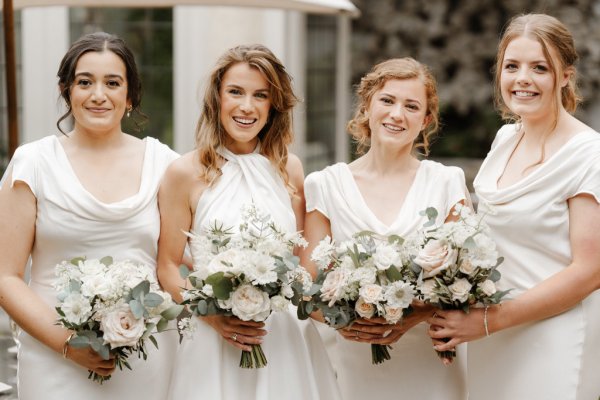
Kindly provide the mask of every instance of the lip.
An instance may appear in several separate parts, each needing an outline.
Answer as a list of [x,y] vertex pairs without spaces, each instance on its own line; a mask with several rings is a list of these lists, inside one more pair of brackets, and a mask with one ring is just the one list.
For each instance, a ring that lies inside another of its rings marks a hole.
[[237,125],[244,128],[252,127],[258,120],[257,118],[246,117],[240,116],[233,116],[232,119],[236,124]]
[[532,91],[528,90],[512,90],[511,93],[512,96],[519,99],[528,99],[533,98],[539,96],[539,93],[537,92]]
[[387,130],[394,133],[399,133],[403,132],[407,130],[406,128],[396,124],[390,123],[382,123],[382,126]]
[[87,110],[93,113],[102,113],[106,112],[110,110],[109,108],[99,107],[86,107],[86,111]]

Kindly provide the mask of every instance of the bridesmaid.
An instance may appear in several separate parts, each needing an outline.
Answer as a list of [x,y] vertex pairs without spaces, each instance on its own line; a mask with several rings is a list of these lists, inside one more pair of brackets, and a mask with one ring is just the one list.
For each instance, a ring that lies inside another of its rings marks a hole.
[[[349,240],[355,232],[367,230],[383,235],[407,235],[423,226],[427,219],[418,213],[428,207],[436,207],[439,212],[438,223],[442,223],[450,214],[455,204],[469,201],[462,170],[427,160],[419,160],[416,155],[419,148],[427,155],[430,142],[438,128],[438,98],[435,80],[427,67],[411,58],[390,59],[377,65],[362,79],[357,91],[359,104],[354,117],[347,126],[358,143],[361,157],[349,164],[339,163],[309,175],[305,182],[306,206],[305,236],[310,246],[302,253],[302,263],[315,273],[317,268],[310,259],[310,254],[319,241],[328,235],[337,241]],[[414,303],[415,312],[395,325],[386,325],[382,319],[358,320],[349,329],[339,329],[336,342],[330,350],[344,399],[366,399],[375,393],[382,398],[395,398],[400,392],[403,398],[422,399],[466,399],[464,365],[466,354],[459,354],[458,361],[449,366],[444,366],[431,346],[423,321],[433,313],[432,308]],[[369,343],[394,344],[390,359],[381,365],[372,365]]]
[[[302,230],[304,213],[303,170],[299,159],[286,149],[293,139],[291,123],[292,109],[296,101],[289,76],[282,64],[269,49],[261,45],[232,47],[220,57],[209,79],[196,134],[197,149],[184,155],[167,170],[159,195],[161,214],[161,233],[159,243],[159,279],[176,300],[181,300],[180,290],[187,284],[179,277],[179,268],[186,243],[185,231],[199,231],[216,219],[231,227],[238,228],[241,219],[240,208],[251,202],[273,217],[274,222],[287,231]],[[196,319],[193,339],[183,339],[176,358],[169,398],[178,400],[201,399],[222,400],[253,399],[339,399],[334,375],[317,331],[311,322],[297,320],[294,309],[270,315],[266,323],[241,320],[235,317],[211,316]],[[248,370],[239,367],[241,350],[251,350],[250,344],[261,344],[269,364],[264,368]]]
[[[127,259],[155,267],[159,226],[157,195],[160,178],[169,163],[178,155],[154,138],[139,139],[121,131],[121,120],[140,109],[141,83],[133,55],[122,40],[106,33],[93,33],[82,37],[72,45],[61,61],[58,73],[60,93],[68,112],[60,118],[57,125],[70,116],[73,120],[73,130],[61,137],[52,135],[20,147],[10,162],[0,193],[0,305],[21,328],[18,362],[19,399],[26,400],[79,398],[88,400],[137,398],[165,400],[169,377],[162,370],[171,366],[171,355],[178,340],[174,332],[157,335],[161,351],[149,346],[149,360],[138,359],[135,355],[129,358],[133,370],[115,371],[115,360],[104,360],[90,348],[75,348],[68,345],[69,331],[55,324],[58,315],[54,309],[57,294],[53,288],[55,264],[80,256],[99,258],[110,255],[117,261]],[[113,373],[112,378],[101,386],[87,378],[89,369],[102,376]],[[31,278],[28,285],[23,279],[29,257],[31,257]]]
[[467,315],[460,312],[441,312],[429,322],[442,328],[430,333],[433,338],[452,337],[447,344],[436,342],[440,350],[490,335],[487,339],[469,344],[468,379],[471,399],[597,399],[600,392],[600,318],[600,219],[600,135],[573,116],[580,99],[577,92],[575,64],[577,57],[572,36],[565,26],[553,17],[541,14],[528,14],[513,18],[504,31],[498,50],[495,77],[497,103],[504,118],[517,122],[501,127],[474,183],[482,212],[489,212],[485,219],[505,261],[501,267],[503,288],[512,288],[512,300],[485,310],[476,310]]

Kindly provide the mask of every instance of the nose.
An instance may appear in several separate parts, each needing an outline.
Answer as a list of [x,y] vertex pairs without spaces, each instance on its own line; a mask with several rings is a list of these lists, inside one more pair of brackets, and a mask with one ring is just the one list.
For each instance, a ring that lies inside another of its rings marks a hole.
[[390,111],[390,117],[395,120],[402,120],[404,115],[404,111],[403,104],[399,103],[393,105]]
[[519,68],[518,72],[517,73],[517,82],[518,84],[526,86],[530,84],[531,82],[530,72],[528,68]]
[[96,102],[101,103],[105,101],[106,97],[103,85],[101,84],[96,84],[94,87],[92,94],[92,100]]
[[250,113],[253,109],[253,104],[254,98],[250,95],[245,95],[241,101],[240,106],[240,110],[245,113]]

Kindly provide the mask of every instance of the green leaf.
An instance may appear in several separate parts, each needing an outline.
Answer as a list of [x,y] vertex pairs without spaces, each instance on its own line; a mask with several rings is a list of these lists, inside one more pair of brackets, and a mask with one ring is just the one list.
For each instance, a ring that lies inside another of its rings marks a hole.
[[468,250],[475,250],[477,247],[476,243],[473,237],[474,236],[470,236],[464,241],[463,248],[464,248]]
[[129,301],[129,305],[132,313],[136,319],[139,319],[143,317],[145,310],[145,309],[139,300],[134,300]]
[[398,245],[402,245],[404,242],[405,241],[401,236],[397,235],[391,235],[389,236],[388,237],[388,243],[391,244],[397,243]]
[[142,281],[132,289],[131,294],[132,298],[136,299],[140,299],[140,297],[144,295],[149,293],[150,288],[150,284],[149,281],[145,280],[143,281]]
[[399,281],[403,279],[403,276],[401,272],[394,266],[390,266],[385,272],[386,277],[392,282],[394,282]]
[[168,320],[172,320],[178,317],[184,309],[184,305],[174,305],[169,308],[161,313],[162,317]]
[[101,263],[108,267],[109,266],[113,264],[113,258],[109,256],[107,256],[100,259],[100,263]]
[[77,257],[70,260],[70,263],[76,266],[80,265],[79,264],[79,262],[82,262],[86,260],[86,258],[84,257]]
[[155,337],[151,335],[150,337],[149,335],[149,339],[157,349],[159,348],[158,345],[157,341]]
[[144,298],[144,305],[147,307],[156,307],[163,303],[164,302],[164,298],[158,294],[156,293],[148,293]]
[[187,265],[183,264],[182,263],[179,267],[179,271],[180,275],[183,279],[187,279],[191,272]]
[[224,272],[218,272],[207,277],[206,283],[211,284],[213,289],[213,293],[216,298],[221,300],[225,300],[229,299],[231,291],[233,290],[233,285],[230,279],[224,276]]
[[[168,327],[168,320],[164,318],[161,318],[158,322],[156,326],[157,332],[161,332],[167,329]],[[149,338],[152,338],[152,336],[149,336]]]
[[82,348],[90,346],[90,338],[86,336],[80,336],[79,335],[72,337],[69,341],[69,345],[75,348]]
[[501,277],[501,276],[500,272],[495,269],[493,269],[488,278],[489,279],[494,282],[497,282]]
[[431,226],[435,224],[435,221],[438,215],[438,211],[433,207],[429,207],[425,210],[420,212],[420,215],[425,215],[428,219],[428,221],[422,226],[427,227]]
[[201,315],[207,315],[208,309],[208,303],[205,301],[207,300],[199,300],[197,306],[197,313]]

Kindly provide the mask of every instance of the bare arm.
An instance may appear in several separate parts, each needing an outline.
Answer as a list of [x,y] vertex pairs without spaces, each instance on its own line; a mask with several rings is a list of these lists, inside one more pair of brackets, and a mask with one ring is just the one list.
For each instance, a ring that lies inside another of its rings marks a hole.
[[296,219],[296,226],[297,231],[302,231],[304,228],[305,204],[304,189],[304,173],[302,165],[299,159],[296,155],[290,153],[288,156],[288,161],[286,167],[290,182],[294,187],[296,191],[292,197],[292,206]]
[[[0,305],[19,326],[37,340],[58,353],[62,353],[65,341],[70,335],[69,331],[55,324],[58,316],[56,312],[47,304],[25,283],[23,279],[26,265],[33,246],[35,231],[37,204],[36,198],[26,183],[17,180],[12,188],[10,176],[0,190],[0,220],[3,222],[0,229]],[[114,360],[104,360],[89,348],[78,349],[69,347],[67,356],[78,364],[103,376],[110,374],[114,368]]]
[[[491,333],[530,322],[537,321],[557,315],[572,308],[600,287],[600,215],[600,205],[590,195],[579,195],[569,200],[570,238],[572,254],[572,261],[570,265],[514,299],[488,309],[488,326]],[[468,314],[457,312],[441,312],[440,317],[428,321],[443,328],[436,331],[430,331],[430,335],[435,339],[446,337],[453,338],[446,344],[438,344],[440,350],[445,350],[459,343],[481,338],[485,335],[483,324],[483,310],[475,310]]]

